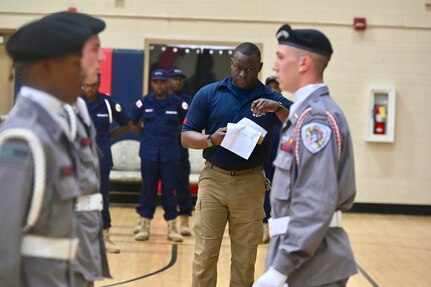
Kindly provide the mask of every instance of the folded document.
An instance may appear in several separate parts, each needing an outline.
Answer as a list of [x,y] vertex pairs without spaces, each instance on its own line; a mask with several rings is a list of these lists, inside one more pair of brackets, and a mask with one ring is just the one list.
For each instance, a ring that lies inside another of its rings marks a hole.
[[221,144],[221,146],[238,155],[244,158],[244,159],[248,159],[257,144],[262,142],[267,132],[267,131],[260,126],[254,122],[247,118],[244,118],[236,124],[232,123],[228,123],[227,130],[226,134]]

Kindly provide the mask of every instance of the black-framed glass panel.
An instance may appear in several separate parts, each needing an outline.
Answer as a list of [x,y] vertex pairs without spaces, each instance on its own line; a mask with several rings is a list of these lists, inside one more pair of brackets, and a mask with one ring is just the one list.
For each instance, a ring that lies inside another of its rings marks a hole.
[[235,44],[230,45],[185,43],[170,43],[166,40],[147,40],[145,49],[147,57],[145,71],[144,91],[147,93],[151,91],[150,82],[151,71],[160,68],[168,71],[175,67],[181,69],[186,76],[184,84],[183,92],[193,97],[199,89],[208,84],[222,80],[230,75],[230,60],[232,56]]

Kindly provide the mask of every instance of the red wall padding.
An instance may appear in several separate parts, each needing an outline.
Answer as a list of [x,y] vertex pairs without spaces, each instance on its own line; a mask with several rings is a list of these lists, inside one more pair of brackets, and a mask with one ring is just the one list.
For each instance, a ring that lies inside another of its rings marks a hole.
[[99,89],[101,92],[106,94],[111,95],[112,85],[112,49],[110,48],[103,48],[103,51],[105,55],[106,59],[102,64],[101,67],[101,85]]

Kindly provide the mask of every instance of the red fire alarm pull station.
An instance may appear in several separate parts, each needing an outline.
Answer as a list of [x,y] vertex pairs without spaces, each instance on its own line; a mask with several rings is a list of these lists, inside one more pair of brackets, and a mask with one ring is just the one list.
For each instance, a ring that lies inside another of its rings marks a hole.
[[362,18],[356,17],[354,19],[354,25],[353,25],[355,30],[357,30],[362,31],[366,29],[366,18]]

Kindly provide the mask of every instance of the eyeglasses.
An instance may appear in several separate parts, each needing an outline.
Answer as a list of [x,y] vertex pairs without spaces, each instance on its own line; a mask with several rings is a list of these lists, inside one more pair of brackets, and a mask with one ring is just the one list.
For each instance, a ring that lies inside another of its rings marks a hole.
[[248,74],[258,69],[258,67],[244,68],[237,66],[233,64],[231,64],[231,66],[232,70],[239,74],[242,72],[245,72],[243,73]]

